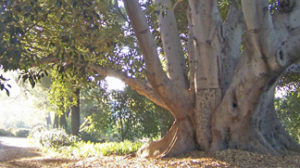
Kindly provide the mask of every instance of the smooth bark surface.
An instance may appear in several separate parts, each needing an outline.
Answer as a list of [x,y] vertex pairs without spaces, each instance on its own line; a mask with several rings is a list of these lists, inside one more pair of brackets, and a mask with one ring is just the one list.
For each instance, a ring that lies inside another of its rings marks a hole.
[[121,73],[95,66],[89,66],[90,70],[96,71],[103,75],[112,75],[120,78],[134,89],[160,106],[170,111],[175,118],[175,122],[171,128],[161,140],[145,145],[139,150],[138,155],[145,157],[157,157],[172,156],[196,149],[200,149],[209,152],[226,149],[240,149],[264,153],[283,154],[292,151],[300,151],[299,145],[289,136],[281,125],[276,115],[273,103],[274,99],[274,87],[278,78],[288,67],[299,60],[300,33],[300,1],[294,0],[281,0],[277,11],[271,16],[267,0],[251,0],[231,1],[229,11],[225,20],[221,19],[216,0],[190,0],[186,2],[189,6],[186,13],[188,30],[187,51],[183,50],[180,39],[173,5],[171,1],[155,0],[158,13],[159,23],[163,49],[167,62],[167,73],[163,70],[154,40],[141,7],[137,0],[124,0],[125,8],[145,59],[148,83],[131,78]]

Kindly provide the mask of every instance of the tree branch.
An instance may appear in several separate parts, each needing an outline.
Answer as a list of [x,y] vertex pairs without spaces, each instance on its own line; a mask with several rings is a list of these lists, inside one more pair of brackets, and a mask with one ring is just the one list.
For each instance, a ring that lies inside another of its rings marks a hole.
[[[140,95],[144,96],[157,105],[167,110],[171,110],[169,108],[160,97],[160,96],[156,94],[156,93],[149,84],[137,79],[128,77],[125,73],[120,72],[116,70],[101,67],[101,66],[93,64],[86,65],[78,64],[75,63],[76,65],[81,66],[85,66],[87,71],[93,74],[97,73],[98,74],[104,76],[110,76],[115,77],[123,81],[124,82],[134,90],[138,92]],[[36,63],[32,64],[33,67],[36,66],[47,64],[55,63],[59,63],[60,61],[59,59],[51,55],[48,56],[41,59]],[[66,62],[65,62],[66,65],[70,63]]]
[[222,45],[223,40],[219,33],[222,21],[218,9],[217,4],[217,0],[189,0],[189,4],[191,9],[191,16],[192,20],[191,29],[193,36],[193,46],[194,50],[196,66],[195,81],[196,89],[215,88],[220,88],[219,83],[219,74],[218,63],[219,55],[221,51]]
[[231,4],[227,17],[224,23],[223,24],[223,29],[221,29],[221,37],[224,38],[225,43],[224,44],[221,54],[221,59],[220,63],[221,69],[220,76],[222,88],[222,94],[223,96],[229,86],[230,82],[231,84],[233,74],[238,61],[241,55],[241,51],[240,47],[242,42],[242,36],[244,32],[245,28],[245,25],[243,15],[241,8],[237,2]]
[[[160,87],[161,88],[165,89],[169,83],[169,79],[168,78],[164,72],[158,56],[157,50],[157,46],[156,46],[151,33],[150,32],[146,19],[143,12],[142,11],[139,4],[136,0],[124,0],[125,7],[129,17],[134,30],[138,39],[138,41],[144,56],[147,69],[147,76],[151,84],[151,85]],[[161,90],[163,89],[158,89]]]
[[[124,82],[134,90],[138,92],[140,95],[144,96],[157,105],[165,109],[169,110],[169,109],[164,102],[154,91],[150,85],[137,79],[128,77],[126,74],[113,69],[104,68],[98,65],[92,64],[87,64],[89,65],[85,66],[87,71],[93,74],[98,74],[104,76],[110,76],[115,77],[123,81]],[[47,57],[42,58],[39,62],[31,66],[37,66],[42,64],[57,63],[60,61],[57,58],[50,55]],[[81,66],[83,65],[76,64],[76,65]]]
[[164,50],[167,60],[167,65],[170,78],[173,83],[179,88],[183,89],[187,89],[188,87],[188,83],[186,65],[185,61],[184,54],[180,41],[177,25],[176,20],[174,13],[174,9],[170,0],[155,0],[155,4],[157,5],[160,12],[159,18],[160,30],[163,46]]
[[140,95],[144,96],[150,100],[154,103],[163,108],[169,110],[169,109],[163,101],[154,91],[149,84],[145,83],[138,79],[128,77],[126,74],[112,69],[104,68],[98,65],[88,65],[87,67],[87,71],[90,72],[99,74],[99,75],[116,77],[124,82],[134,90],[138,92]]
[[[256,53],[255,55],[267,60],[274,55],[274,48],[276,45],[276,39],[277,37],[275,33],[271,15],[268,6],[268,1],[266,0],[242,0],[242,8],[245,20],[247,26],[247,30],[250,37],[251,44]],[[272,65],[269,65],[272,70]]]
[[285,67],[286,67],[299,60],[300,60],[300,26],[291,31],[288,37],[288,40],[282,43],[281,42],[282,46],[280,46],[276,53],[276,59],[278,63]]
[[187,14],[188,23],[189,27],[189,30],[187,46],[187,51],[189,64],[189,71],[190,75],[189,84],[190,90],[193,91],[195,90],[195,79],[194,81],[196,68],[195,59],[195,52],[193,44],[193,39],[194,35],[193,34],[192,27],[193,23],[192,22],[192,17],[191,10],[189,7],[186,12]]
[[[292,5],[287,5],[292,10],[285,10],[283,11],[279,10],[279,14],[277,14],[272,18],[268,9],[268,0],[261,1],[263,0],[242,0],[242,6],[250,38],[251,44],[253,46],[247,45],[253,48],[256,54],[250,54],[253,56],[260,57],[264,61],[267,66],[267,69],[272,72],[280,70],[283,68],[285,68],[298,57],[297,43],[299,48],[298,33],[300,25],[299,20],[300,2],[296,0],[291,0],[287,1],[283,0],[279,1],[282,3],[287,3],[288,1]],[[281,9],[283,4],[280,4]],[[296,53],[292,52],[296,51]]]
[[137,0],[124,0],[125,7],[131,23],[138,39],[139,45],[140,46],[144,56],[146,65],[146,70],[147,68],[146,74],[149,81],[155,91],[164,101],[168,106],[171,112],[175,118],[185,118],[187,115],[186,111],[192,111],[192,103],[187,103],[186,99],[191,99],[191,96],[187,92],[177,88],[169,79],[163,70],[161,63],[159,59],[156,46],[152,36],[149,30],[148,23],[147,25],[146,19]]

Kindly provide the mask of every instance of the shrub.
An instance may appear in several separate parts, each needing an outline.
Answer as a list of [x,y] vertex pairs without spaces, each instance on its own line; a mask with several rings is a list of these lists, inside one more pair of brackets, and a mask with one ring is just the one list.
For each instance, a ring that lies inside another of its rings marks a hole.
[[15,136],[20,137],[27,137],[29,134],[29,130],[27,129],[19,129],[15,131]]
[[96,143],[100,142],[104,142],[105,141],[101,138],[99,138],[100,136],[96,134],[94,134],[90,132],[85,131],[81,131],[79,134],[80,140],[87,142],[89,141],[92,142]]
[[120,142],[116,142],[96,143],[80,141],[79,141],[71,145],[59,148],[52,148],[49,150],[59,155],[67,156],[84,157],[102,156],[113,155],[125,155],[134,153],[141,147],[143,143],[139,142],[132,142],[128,141]]
[[13,132],[12,134],[9,130],[1,129],[0,130],[0,136],[13,136]]
[[32,133],[31,134],[32,138],[42,145],[42,146],[52,148],[50,147],[57,148],[64,146],[67,146],[72,144],[77,141],[75,136],[71,136],[66,133],[65,130],[61,129],[57,129],[47,130],[44,128],[38,128],[34,130],[36,131]]

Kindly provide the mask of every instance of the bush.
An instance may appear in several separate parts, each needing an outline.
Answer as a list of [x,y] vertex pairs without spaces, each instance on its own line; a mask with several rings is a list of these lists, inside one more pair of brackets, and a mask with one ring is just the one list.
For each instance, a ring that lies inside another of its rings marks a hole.
[[0,136],[13,136],[13,132],[12,134],[11,131],[3,129],[0,129]]
[[15,131],[15,136],[18,137],[27,137],[29,134],[29,130],[27,129],[19,129]]
[[39,128],[41,127],[37,128],[36,127],[35,131],[31,133],[31,137],[34,139],[43,146],[45,147],[52,148],[58,148],[63,146],[67,146],[72,144],[77,141],[75,136],[71,136],[66,133],[65,130],[61,129],[57,129],[47,130],[44,128]]
[[100,142],[104,142],[105,141],[101,138],[98,137],[100,136],[96,134],[96,135],[92,133],[84,131],[81,131],[79,134],[80,140],[87,142],[89,141],[92,142],[96,143]]
[[67,146],[59,148],[51,148],[50,150],[58,155],[67,157],[71,156],[80,157],[88,157],[114,155],[125,155],[134,153],[141,147],[143,143],[137,142],[123,141],[125,142],[116,142],[96,143],[80,141],[68,146]]

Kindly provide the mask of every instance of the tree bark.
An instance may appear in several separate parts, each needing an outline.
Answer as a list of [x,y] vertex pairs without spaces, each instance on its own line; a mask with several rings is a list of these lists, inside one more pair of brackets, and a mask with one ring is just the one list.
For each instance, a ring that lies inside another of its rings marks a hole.
[[189,118],[187,118],[180,120],[176,120],[170,129],[167,133],[162,139],[142,146],[137,153],[139,157],[156,157],[175,156],[181,153],[187,152],[196,149],[196,143],[194,139],[194,131],[193,127]]
[[[282,0],[281,8],[286,9],[280,11],[278,15],[271,15],[268,6],[268,0],[253,0],[231,1],[231,6],[226,20],[222,22],[217,5],[217,0],[188,0],[189,8],[187,14],[189,35],[188,48],[187,52],[190,76],[186,77],[186,68],[181,66],[186,64],[180,45],[174,13],[171,1],[154,1],[167,7],[159,15],[159,21],[163,47],[168,63],[168,76],[162,69],[155,45],[147,24],[146,19],[137,0],[124,0],[125,7],[131,23],[135,32],[145,59],[148,79],[152,89],[152,95],[156,95],[155,101],[160,100],[175,118],[173,126],[161,140],[144,145],[137,153],[142,157],[157,157],[172,156],[195,149],[201,149],[210,152],[226,149],[240,149],[264,153],[283,154],[292,151],[300,152],[300,146],[287,133],[276,116],[273,103],[274,99],[274,87],[279,76],[293,63],[299,59],[300,29],[299,13],[300,9],[300,2],[295,0],[286,1]],[[171,31],[167,27],[171,25],[175,28]]]
[[[225,149],[241,149],[254,152],[278,154],[285,154],[289,151],[300,151],[299,145],[285,131],[276,115],[274,107],[274,90],[275,80],[270,81],[267,85],[260,79],[247,81],[234,88],[229,90],[226,95],[221,104],[213,116],[213,141],[211,147],[211,151],[215,151]],[[248,90],[248,93],[244,92]]]

